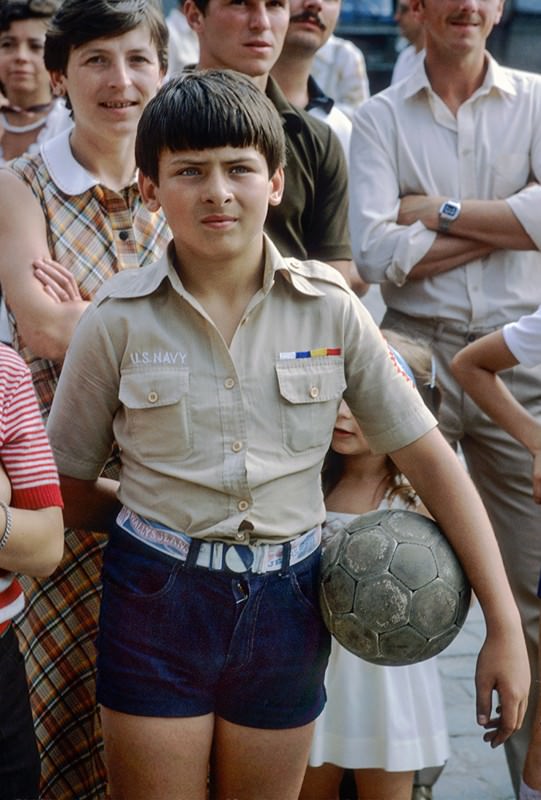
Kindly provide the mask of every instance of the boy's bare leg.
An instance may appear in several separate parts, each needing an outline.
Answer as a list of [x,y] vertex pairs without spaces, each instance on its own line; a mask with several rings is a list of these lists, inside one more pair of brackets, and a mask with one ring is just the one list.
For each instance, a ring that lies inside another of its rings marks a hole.
[[206,798],[209,756],[214,728],[214,715],[186,718],[162,718],[131,716],[102,707],[101,713],[111,800],[202,800]]
[[339,794],[340,786],[344,773],[344,768],[329,763],[325,763],[318,767],[307,767],[301,792],[299,796],[299,800],[339,800]]
[[313,734],[313,723],[292,729],[266,730],[238,726],[216,717],[214,748],[213,800],[289,800],[297,800],[306,768]]
[[393,800],[410,800],[413,787],[414,772],[388,772],[381,769],[364,769],[355,771],[355,776],[359,800],[388,800],[388,798],[393,798]]

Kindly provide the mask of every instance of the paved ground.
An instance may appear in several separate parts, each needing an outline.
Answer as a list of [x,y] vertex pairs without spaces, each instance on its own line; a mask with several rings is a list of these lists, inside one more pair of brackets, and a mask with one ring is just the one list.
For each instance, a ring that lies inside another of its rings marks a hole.
[[446,702],[452,754],[433,791],[434,800],[513,800],[514,796],[506,764],[503,748],[492,750],[482,739],[482,733],[475,721],[474,673],[477,654],[483,642],[485,628],[480,608],[477,603],[471,610],[463,629],[448,649],[438,657]]

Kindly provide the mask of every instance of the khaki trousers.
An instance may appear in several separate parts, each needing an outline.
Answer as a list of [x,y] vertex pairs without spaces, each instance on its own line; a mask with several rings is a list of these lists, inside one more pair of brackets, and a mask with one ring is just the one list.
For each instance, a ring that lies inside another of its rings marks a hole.
[[[492,422],[461,389],[450,373],[448,366],[455,353],[472,341],[494,329],[474,329],[458,325],[449,325],[443,320],[414,318],[389,309],[384,317],[380,327],[394,329],[425,341],[431,346],[437,364],[438,378],[443,394],[439,428],[451,444],[460,444],[471,476],[486,507],[495,531],[511,586],[521,615],[532,671],[532,686],[527,714],[523,727],[507,741],[505,750],[512,781],[517,797],[537,700],[537,683],[539,679],[538,646],[540,602],[537,592],[541,563],[541,507],[532,501],[532,459],[528,451]],[[541,419],[541,368],[527,369],[520,365],[500,374],[509,389],[529,412]]]

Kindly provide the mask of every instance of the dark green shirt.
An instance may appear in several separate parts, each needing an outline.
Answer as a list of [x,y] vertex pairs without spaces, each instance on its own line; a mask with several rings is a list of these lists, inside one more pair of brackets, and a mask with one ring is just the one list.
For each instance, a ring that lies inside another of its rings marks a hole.
[[266,93],[283,119],[287,145],[287,162],[285,170],[285,191],[280,205],[269,209],[265,230],[283,255],[302,259],[317,259],[325,262],[352,259],[348,227],[348,204],[347,167],[340,143],[329,126],[289,103],[274,80],[269,76]]

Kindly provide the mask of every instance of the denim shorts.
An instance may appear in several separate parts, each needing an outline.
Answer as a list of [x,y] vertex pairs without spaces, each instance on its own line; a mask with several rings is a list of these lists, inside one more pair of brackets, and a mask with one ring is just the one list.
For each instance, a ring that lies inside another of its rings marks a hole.
[[318,600],[320,549],[285,571],[261,574],[239,573],[187,566],[185,562],[150,548],[115,526],[104,553],[103,594],[99,624],[97,702],[112,710],[136,716],[189,717],[213,713],[235,724],[256,728],[277,729],[299,727],[318,717],[325,703],[324,677],[331,641],[320,614]]

